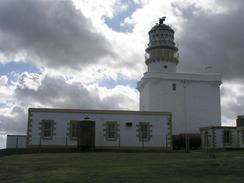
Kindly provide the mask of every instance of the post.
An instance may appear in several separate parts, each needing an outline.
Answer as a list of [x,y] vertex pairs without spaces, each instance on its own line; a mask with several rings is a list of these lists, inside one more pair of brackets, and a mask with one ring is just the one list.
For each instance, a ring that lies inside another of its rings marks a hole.
[[66,138],[65,147],[67,153],[68,141],[67,136],[66,134]]
[[207,135],[204,134],[204,149],[207,154],[208,148],[207,150],[208,146],[207,148],[208,144],[208,139]]
[[39,144],[39,152],[41,152],[42,140],[41,139],[42,137],[40,135]]
[[78,125],[78,130],[76,131],[78,131],[76,144],[77,146],[77,150],[80,151],[81,150],[80,145],[81,131],[81,122],[79,122]]
[[166,152],[168,149],[168,135],[166,135]]
[[91,136],[92,142],[92,146],[91,151],[94,152],[95,147],[94,149],[95,143],[94,134],[93,129],[92,127],[92,134],[91,132],[92,138]]
[[206,153],[210,152],[209,151],[209,138],[212,136],[210,135],[206,135]]
[[186,94],[186,90],[187,86],[189,83],[189,81],[185,80],[181,81],[183,82],[183,86],[184,90],[183,89],[184,93],[184,112],[185,128],[185,150],[188,154],[189,150],[189,141],[188,132],[187,119],[188,121],[187,112],[187,105]]
[[185,137],[185,147],[186,149],[185,150],[187,154],[189,151],[189,136],[186,132]]
[[18,136],[16,136],[16,153],[18,153]]
[[141,136],[142,144],[142,149],[144,153],[144,139],[142,134]]
[[118,135],[118,152],[120,152],[121,140],[120,142],[121,138],[120,140],[120,135]]

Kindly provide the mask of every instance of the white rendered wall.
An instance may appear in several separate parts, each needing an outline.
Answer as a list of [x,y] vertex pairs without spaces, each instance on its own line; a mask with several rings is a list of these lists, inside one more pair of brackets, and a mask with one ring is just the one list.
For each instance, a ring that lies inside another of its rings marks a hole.
[[[221,149],[228,148],[239,148],[238,140],[238,134],[236,128],[222,127],[218,126],[220,127],[206,127],[206,129],[201,131],[202,147],[202,148],[206,148],[204,143],[205,137],[205,132],[208,132],[208,136],[209,148]],[[228,130],[231,131],[232,136],[232,140],[231,138],[232,143],[227,145],[223,143],[223,132],[224,130]]]
[[7,135],[7,143],[6,148],[26,148],[26,138],[28,138],[24,135]]
[[[199,128],[207,126],[221,126],[220,92],[219,85],[220,80],[218,75],[209,75],[168,73],[154,73],[146,73],[142,79],[138,84],[138,89],[140,92],[140,110],[145,111],[163,111],[172,112],[173,116],[173,134],[186,133],[200,133]],[[176,84],[176,91],[172,91],[172,83]]]
[[226,130],[225,128],[216,128],[216,146],[217,150],[219,148],[238,148],[238,139],[237,130],[235,129],[227,129],[230,130],[231,131],[232,137],[232,143],[229,145],[224,145],[223,142],[223,131]]
[[[149,122],[152,126],[151,130],[152,130],[151,134],[152,136],[148,142],[144,142],[145,147],[156,147],[154,148],[162,147],[166,147],[166,136],[168,137],[170,132],[168,123],[169,119],[169,115],[152,115],[124,114],[108,114],[80,113],[50,112],[31,112],[31,126],[30,141],[29,145],[39,145],[41,140],[41,145],[51,145],[55,146],[57,145],[64,146],[66,143],[66,137],[69,120],[76,120],[80,121],[88,115],[90,120],[95,121],[95,146],[104,147],[118,147],[119,141],[107,141],[104,135],[104,124],[108,121],[117,121],[119,125],[120,144],[121,147],[141,147],[142,143],[138,140],[140,139],[136,136],[138,134],[137,129],[137,125],[141,122]],[[57,129],[53,132],[57,135],[53,136],[52,140],[47,140],[41,139],[39,134],[40,130],[39,129],[40,127],[39,122],[45,119],[52,120],[56,123],[55,128]],[[70,140],[68,136],[68,145],[77,146],[77,140]],[[132,122],[132,127],[126,127],[126,122]]]

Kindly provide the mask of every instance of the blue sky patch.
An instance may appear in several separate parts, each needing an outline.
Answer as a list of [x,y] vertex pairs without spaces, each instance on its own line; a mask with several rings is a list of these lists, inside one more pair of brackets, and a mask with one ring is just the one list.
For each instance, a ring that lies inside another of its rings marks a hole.
[[128,8],[124,11],[119,12],[112,18],[105,17],[105,19],[104,19],[106,24],[115,31],[120,32],[131,32],[133,27],[131,26],[121,26],[121,24],[124,20],[127,17],[131,16],[134,11],[139,8],[140,8],[140,5],[137,4],[130,0],[121,0],[122,5],[123,4],[127,4],[128,6]]
[[12,61],[14,62],[10,62],[6,64],[1,64],[0,62],[0,75],[7,75],[7,76],[10,80],[14,80],[17,79],[14,74],[19,74],[24,72],[28,72],[39,73],[40,71],[41,70],[37,68],[37,67],[32,64],[23,62],[16,62]]
[[117,80],[110,79],[104,80],[99,82],[99,86],[109,88],[107,89],[111,89],[113,88],[117,85],[122,85],[126,86],[128,85],[133,88],[136,88],[138,80],[137,82],[137,80],[133,80],[125,79],[122,75],[118,75],[118,76]]

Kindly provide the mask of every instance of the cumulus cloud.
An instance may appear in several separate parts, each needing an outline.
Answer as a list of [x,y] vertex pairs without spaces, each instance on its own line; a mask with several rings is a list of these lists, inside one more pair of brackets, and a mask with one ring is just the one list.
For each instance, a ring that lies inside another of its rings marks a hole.
[[0,104],[5,101],[6,101],[6,98],[10,96],[12,93],[11,86],[8,85],[9,80],[7,76],[6,75],[2,75],[1,77],[0,75],[0,97],[1,99]]
[[116,87],[110,89],[93,84],[94,85],[84,85],[80,82],[67,80],[66,78],[60,75],[56,76],[45,75],[25,72],[20,75],[18,80],[15,84],[15,88],[13,88],[13,94],[10,96],[14,102],[11,107],[5,106],[0,109],[0,133],[17,134],[26,134],[27,114],[28,107],[44,107],[66,108],[99,109],[111,109],[138,110],[138,94],[136,89],[126,86],[117,85]]
[[0,86],[5,86],[6,85],[8,81],[8,77],[5,75],[1,76],[0,77]]
[[178,7],[185,19],[184,23],[182,25],[182,32],[178,36],[178,41],[180,44],[180,68],[182,71],[193,72],[205,72],[205,67],[212,66],[210,72],[217,72],[222,73],[224,80],[243,78],[244,74],[243,70],[244,66],[244,54],[243,50],[244,44],[244,35],[243,37],[244,28],[243,20],[239,18],[244,16],[243,8],[244,6],[244,2],[239,0],[235,0],[233,1],[217,1],[224,7],[225,11],[218,13],[211,13],[199,10],[193,3],[191,9],[187,9],[187,11],[179,6]]
[[0,114],[0,134],[7,134],[5,133],[12,134],[26,134],[27,126],[27,109],[24,108],[19,106],[15,106],[15,107],[8,109],[1,109]]
[[[134,106],[133,101],[127,96],[126,91],[119,91],[121,88],[126,87],[127,91],[130,91],[130,93],[134,94],[135,90],[128,88],[130,87],[123,86],[119,88],[106,89],[107,95],[103,95],[101,92],[105,90],[96,85],[92,87],[82,85],[80,82],[69,82],[62,76],[51,76],[47,75],[43,76],[37,76],[36,73],[34,78],[32,73],[23,73],[20,78],[14,93],[14,97],[24,99],[17,102],[22,106],[33,106],[37,105],[47,107],[72,108],[106,109],[122,109],[120,108],[128,109]],[[33,82],[37,82],[38,87],[35,89],[32,88]],[[128,99],[132,104],[127,105]],[[44,77],[39,81],[41,77]],[[33,100],[33,103],[29,102]],[[125,101],[126,105],[123,105]]]
[[243,109],[244,103],[244,94],[243,92],[244,88],[243,81],[239,83],[237,82],[233,82],[233,81],[224,84],[221,91],[221,97],[223,120],[224,124],[231,125],[235,124],[235,120],[238,114],[239,115],[243,115],[244,111]]
[[102,35],[94,30],[92,24],[89,19],[85,18],[81,12],[77,10],[71,1],[62,0],[64,1],[40,0],[39,1],[25,0],[21,1],[17,0],[2,0],[0,3],[0,52],[6,56],[21,55],[25,55],[26,59],[30,59],[39,64],[44,66],[53,68],[66,67],[75,68],[96,63],[102,58],[112,54],[109,50],[110,45]]

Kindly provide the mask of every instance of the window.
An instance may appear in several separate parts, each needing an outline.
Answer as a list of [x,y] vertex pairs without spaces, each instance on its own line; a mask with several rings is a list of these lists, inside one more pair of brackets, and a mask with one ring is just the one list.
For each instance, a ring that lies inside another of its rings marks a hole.
[[231,131],[227,130],[223,131],[223,141],[224,145],[230,145],[231,143]]
[[172,86],[172,90],[175,91],[176,91],[176,83],[173,83]]
[[166,65],[164,65],[164,69],[167,69],[169,67]]
[[42,138],[47,138],[45,139],[52,138],[53,132],[53,121],[51,120],[42,120]]
[[107,123],[106,121],[106,139],[109,140],[116,141],[117,139],[118,126],[117,122],[112,121],[108,121]]
[[77,139],[78,135],[79,121],[70,121],[70,131],[69,135],[70,133],[70,138],[73,139]]
[[132,127],[132,122],[126,122],[126,126],[128,127]]
[[138,128],[139,126],[138,132],[139,130],[139,140],[142,141],[149,141],[151,136],[150,135],[150,124],[147,122],[140,122]]

